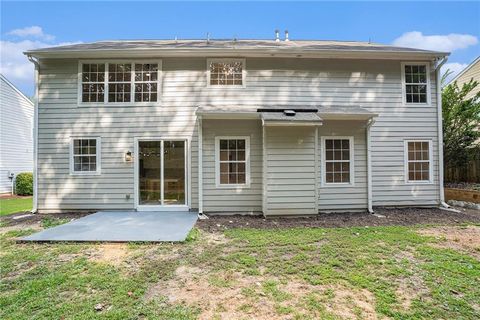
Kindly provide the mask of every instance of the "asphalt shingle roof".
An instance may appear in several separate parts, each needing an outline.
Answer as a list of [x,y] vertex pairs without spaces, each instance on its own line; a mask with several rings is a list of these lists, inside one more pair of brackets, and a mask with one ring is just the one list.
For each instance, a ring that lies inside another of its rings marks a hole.
[[368,42],[344,41],[316,40],[296,40],[286,41],[264,40],[161,40],[117,40],[113,41],[104,41],[43,48],[27,51],[29,53],[92,51],[127,50],[169,50],[173,51],[178,50],[226,50],[230,49],[239,51],[258,50],[298,51],[307,52],[338,51],[352,51],[404,53],[420,53],[442,55],[446,55],[446,53],[411,48],[407,48]]

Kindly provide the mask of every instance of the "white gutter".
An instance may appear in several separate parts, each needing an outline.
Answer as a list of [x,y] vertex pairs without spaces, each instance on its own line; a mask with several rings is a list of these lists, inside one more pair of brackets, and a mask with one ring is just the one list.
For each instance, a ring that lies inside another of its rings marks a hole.
[[372,176],[371,153],[371,128],[375,122],[375,118],[371,118],[368,122],[366,128],[366,137],[367,159],[367,209],[369,213],[374,213],[373,207],[372,186]]
[[33,137],[34,144],[33,169],[33,200],[32,213],[36,213],[38,209],[38,116],[38,110],[39,88],[39,74],[40,66],[38,61],[29,54],[27,59],[33,63],[35,67],[34,82],[35,87],[34,102],[34,114]]
[[444,57],[440,63],[436,65],[435,69],[436,73],[437,101],[437,116],[438,138],[438,143],[439,171],[438,175],[439,179],[439,198],[440,206],[449,208],[449,205],[445,203],[444,192],[444,170],[443,147],[443,136],[442,113],[442,101],[441,76],[440,72],[443,65],[448,59],[448,57]]
[[285,49],[277,48],[246,49],[238,48],[221,48],[199,49],[184,48],[182,49],[166,49],[136,48],[134,49],[99,49],[67,50],[63,51],[57,50],[36,50],[28,51],[24,54],[35,56],[37,58],[74,58],[95,59],[104,58],[108,59],[141,57],[146,58],[150,58],[159,56],[166,57],[216,57],[220,56],[225,57],[260,57],[313,58],[358,59],[364,59],[368,60],[375,59],[398,60],[415,59],[428,61],[445,55],[445,53],[437,52],[395,51],[361,50],[313,50],[294,48]]
[[198,122],[198,206],[199,214],[203,214],[203,147],[202,116],[197,116]]

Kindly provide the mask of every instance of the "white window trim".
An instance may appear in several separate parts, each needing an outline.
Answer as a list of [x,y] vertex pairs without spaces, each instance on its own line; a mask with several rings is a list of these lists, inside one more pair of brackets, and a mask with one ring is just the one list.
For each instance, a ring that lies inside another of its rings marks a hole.
[[[101,137],[95,136],[71,136],[70,139],[69,155],[70,169],[70,175],[77,175],[81,176],[88,175],[101,175]],[[74,171],[74,140],[78,139],[96,139],[96,171]]]
[[[430,106],[431,102],[431,95],[430,64],[427,62],[402,62],[401,65],[401,71],[402,93],[402,104],[405,106],[413,105],[424,106]],[[426,92],[427,102],[425,103],[406,102],[406,89],[405,66],[408,66],[406,65],[426,66],[427,86],[427,94]]]
[[[322,174],[321,185],[323,187],[353,187],[355,183],[355,173],[354,166],[355,168],[354,153],[354,136],[321,136],[321,161],[322,171],[321,176]],[[334,182],[330,183],[326,182],[326,154],[325,141],[331,139],[337,140],[342,139],[349,139],[350,158],[349,163],[350,161],[350,182]]]
[[[143,60],[130,59],[126,60],[79,60],[78,64],[77,101],[77,106],[88,107],[119,106],[130,106],[134,105],[149,106],[157,106],[161,105],[161,96],[162,72],[162,60]],[[131,83],[131,102],[108,102],[108,64],[128,63],[132,64]],[[157,102],[135,102],[134,99],[135,86],[134,77],[134,64],[149,64],[147,63],[153,64],[154,63],[158,64],[157,93]],[[104,102],[82,102],[82,68],[83,64],[101,64],[105,64],[105,81]]]
[[[232,89],[245,88],[246,86],[246,76],[247,72],[246,67],[246,59],[242,58],[210,58],[212,59],[207,59],[206,68],[206,70],[207,88],[224,89]],[[242,85],[211,85],[210,82],[211,73],[210,72],[210,64],[213,62],[241,62],[242,64]]]
[[[433,145],[432,140],[424,139],[409,139],[404,141],[404,176],[405,184],[412,185],[422,184],[420,185],[428,184],[433,184]],[[408,163],[409,163],[408,156],[408,142],[427,142],[429,145],[429,180],[409,180]]]
[[[250,188],[250,136],[215,136],[215,173],[216,187],[222,189]],[[227,139],[231,140],[238,139],[245,139],[245,173],[246,175],[244,184],[220,184],[220,140],[224,140],[222,139]]]

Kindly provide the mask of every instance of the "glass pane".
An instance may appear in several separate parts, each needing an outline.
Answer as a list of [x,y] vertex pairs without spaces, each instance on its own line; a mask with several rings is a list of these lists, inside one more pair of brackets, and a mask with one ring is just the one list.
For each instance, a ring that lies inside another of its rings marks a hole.
[[333,173],[326,173],[326,181],[327,183],[331,183],[335,182],[333,180]]
[[224,150],[228,149],[228,140],[220,140],[220,149]]
[[161,141],[140,141],[139,144],[139,197],[141,205],[161,205],[161,198],[160,194],[161,190],[161,167],[160,169],[161,161]]
[[220,184],[228,184],[228,174],[221,174],[220,177]]
[[164,141],[164,205],[179,204],[185,204],[185,141]]
[[239,173],[238,176],[238,184],[245,184],[246,182],[246,174],[244,173]]

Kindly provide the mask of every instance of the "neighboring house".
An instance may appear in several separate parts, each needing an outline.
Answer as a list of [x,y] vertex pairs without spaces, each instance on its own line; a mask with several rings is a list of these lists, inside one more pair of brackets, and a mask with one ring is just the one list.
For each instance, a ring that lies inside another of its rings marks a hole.
[[25,172],[33,172],[33,127],[34,107],[33,102],[29,99],[0,73],[0,194],[11,193],[13,180],[18,173]]
[[444,53],[361,42],[248,40],[149,40],[143,41],[108,41],[32,50],[25,53],[35,62],[38,74],[38,133],[37,209],[41,212],[87,209],[185,210],[194,209],[207,213],[262,213],[266,215],[304,215],[327,211],[372,210],[372,206],[436,206],[443,202],[441,138],[441,112],[439,108],[438,69],[448,54]]
[[469,82],[473,79],[475,81],[479,82],[479,85],[473,90],[464,98],[469,99],[471,98],[480,91],[480,55],[471,63],[464,69],[457,74],[449,83],[450,84],[457,82],[458,87],[461,88],[464,84]]

